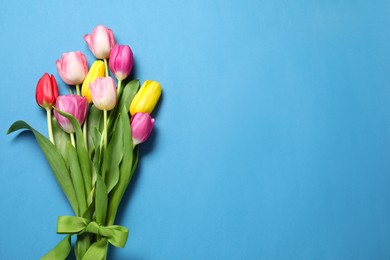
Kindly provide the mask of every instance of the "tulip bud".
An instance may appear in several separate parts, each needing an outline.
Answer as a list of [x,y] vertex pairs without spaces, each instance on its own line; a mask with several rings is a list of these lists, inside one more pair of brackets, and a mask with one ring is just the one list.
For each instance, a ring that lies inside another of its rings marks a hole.
[[94,81],[95,79],[104,77],[105,75],[105,66],[103,61],[99,60],[96,60],[92,65],[87,75],[86,76],[82,85],[82,96],[86,98],[89,103],[91,103],[92,99],[90,91],[90,83]]
[[110,77],[106,77],[102,78],[99,78],[94,81],[90,84],[90,88],[93,104],[100,110],[107,110],[107,111],[111,110],[115,107],[117,100],[117,96],[116,85],[114,79]]
[[138,112],[148,113],[150,114],[153,110],[161,94],[161,86],[158,82],[150,80],[146,80],[141,87],[135,96],[131,103],[130,107],[130,111],[131,115],[133,115]]
[[134,146],[138,144],[146,141],[150,134],[154,126],[155,119],[154,121],[153,117],[152,119],[148,113],[137,113],[132,116],[130,124],[131,124],[132,133],[132,137]]
[[45,73],[39,80],[36,87],[36,101],[38,105],[46,109],[51,109],[55,104],[58,97],[58,88],[55,77],[53,75],[49,76],[49,74]]
[[115,44],[115,45],[111,51],[110,56],[109,63],[109,67],[111,71],[115,76],[118,80],[124,80],[130,73],[133,66],[133,55],[132,51],[130,47],[126,45],[121,45]]
[[100,25],[95,27],[92,33],[93,34],[85,34],[84,39],[87,44],[89,48],[96,58],[101,59],[105,59],[109,58],[111,50],[114,46],[115,45],[115,41],[114,36],[112,30],[104,26]]
[[[57,98],[56,107],[59,110],[70,114],[76,118],[81,126],[86,118],[87,110],[87,102],[86,98],[73,94],[69,94],[64,96],[60,96]],[[63,130],[68,133],[74,133],[74,129],[70,121],[65,117],[61,115],[56,111],[53,111],[57,121]]]
[[59,73],[62,79],[66,84],[71,85],[78,85],[82,83],[88,71],[88,67],[85,55],[78,51],[78,52],[63,53],[61,59],[56,61],[56,66]]

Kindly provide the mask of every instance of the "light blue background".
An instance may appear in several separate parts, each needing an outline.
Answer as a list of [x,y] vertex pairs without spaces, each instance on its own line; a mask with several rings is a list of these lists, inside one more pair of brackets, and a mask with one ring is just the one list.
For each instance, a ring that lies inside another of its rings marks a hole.
[[61,238],[55,231],[57,216],[71,214],[71,210],[65,199],[32,135],[28,133],[6,136],[5,132],[14,120],[24,119],[46,135],[45,113],[35,103],[35,85],[45,71],[57,76],[62,94],[68,92],[55,67],[55,61],[64,52],[79,50],[87,54],[90,65],[93,59],[82,37],[99,24],[104,24],[112,29],[118,42],[132,46],[136,62],[134,76],[140,80],[153,79],[161,82],[164,94],[156,113],[156,129],[149,142],[142,146],[139,168],[123,204],[118,223],[127,226],[131,231],[126,248],[110,250],[111,259],[390,259],[390,1],[287,0],[251,1],[194,1],[74,1],[30,1],[15,0],[0,2],[1,79],[0,198],[1,259],[36,259],[54,246]]

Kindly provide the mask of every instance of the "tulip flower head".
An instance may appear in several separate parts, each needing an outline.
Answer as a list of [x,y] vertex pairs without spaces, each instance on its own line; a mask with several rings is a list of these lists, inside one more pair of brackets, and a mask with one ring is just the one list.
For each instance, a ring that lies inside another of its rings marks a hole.
[[[57,97],[56,108],[59,110],[70,114],[76,118],[81,126],[86,118],[87,110],[87,102],[86,98],[73,94],[66,95]],[[74,129],[71,123],[68,119],[61,115],[57,111],[53,111],[57,121],[62,129],[69,134],[74,133]]]
[[100,110],[104,110],[108,111],[113,109],[115,107],[117,100],[117,96],[116,85],[114,79],[110,77],[105,77],[103,78],[98,78],[90,84],[90,88],[93,104]]
[[115,45],[111,51],[110,56],[109,63],[109,67],[111,71],[115,76],[118,80],[123,80],[128,77],[132,69],[134,60],[133,59],[133,55],[132,51],[130,47],[126,45],[121,45],[115,44]]
[[46,109],[51,109],[56,103],[56,101],[58,97],[58,88],[56,80],[54,76],[52,74],[51,76],[47,73],[45,73],[39,80],[36,87],[36,101],[38,105]]
[[95,27],[92,33],[93,34],[85,34],[84,39],[87,44],[89,48],[96,58],[101,59],[105,59],[109,58],[111,50],[114,46],[115,45],[115,41],[114,36],[112,30],[102,25],[100,25]]
[[147,113],[137,113],[132,116],[130,124],[131,124],[132,134],[133,144],[134,146],[146,141],[153,129],[155,120]]
[[88,67],[87,62],[85,55],[78,51],[78,52],[63,53],[61,59],[56,61],[56,66],[61,78],[66,84],[71,85],[77,85],[81,84],[86,76],[88,71]]
[[96,60],[92,65],[82,85],[81,93],[83,97],[85,97],[90,104],[92,101],[92,99],[90,91],[90,83],[94,81],[95,79],[104,77],[105,75],[105,66],[103,61],[99,60]]
[[146,80],[141,87],[135,96],[131,103],[130,107],[130,111],[131,115],[135,115],[134,114],[139,112],[148,113],[150,114],[153,110],[161,94],[161,86],[158,82],[150,80]]

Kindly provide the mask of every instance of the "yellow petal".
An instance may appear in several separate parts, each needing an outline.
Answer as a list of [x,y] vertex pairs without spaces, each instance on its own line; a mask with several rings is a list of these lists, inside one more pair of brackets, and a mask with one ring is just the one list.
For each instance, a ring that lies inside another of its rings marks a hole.
[[85,96],[87,100],[90,104],[92,101],[92,99],[90,91],[90,83],[94,81],[95,79],[104,77],[105,75],[105,66],[103,61],[101,60],[96,60],[92,65],[83,82],[82,87],[81,93],[84,98]]
[[158,101],[162,91],[160,83],[155,81],[150,80],[146,80],[141,87],[135,96],[130,106],[130,111],[131,115],[133,115],[138,112],[148,113],[150,114],[153,110]]

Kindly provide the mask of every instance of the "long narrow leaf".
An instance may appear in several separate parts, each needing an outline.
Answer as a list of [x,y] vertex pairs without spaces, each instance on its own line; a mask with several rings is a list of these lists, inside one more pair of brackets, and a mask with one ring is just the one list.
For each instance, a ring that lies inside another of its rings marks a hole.
[[72,181],[74,185],[75,190],[78,203],[79,207],[79,212],[76,216],[82,216],[86,210],[87,209],[86,194],[84,186],[84,182],[78,159],[76,150],[70,142],[68,142],[67,146],[68,156],[68,160]]
[[63,260],[67,258],[71,250],[71,235],[67,235],[61,242],[45,255],[44,256],[39,259],[41,260]]
[[80,124],[79,123],[73,116],[67,113],[57,110],[56,111],[67,118],[71,122],[76,134],[76,139],[77,153],[79,160],[81,170],[84,181],[85,189],[86,196],[88,196],[92,188],[92,184],[91,169],[90,170],[91,164],[86,146],[85,145],[83,139],[83,135]]
[[55,145],[60,153],[64,158],[66,162],[67,158],[67,151],[66,146],[67,148],[67,144],[70,140],[70,138],[69,134],[62,130],[57,121],[55,117],[53,115],[52,120],[52,127],[55,143]]
[[101,176],[97,174],[96,188],[95,209],[96,217],[96,221],[100,224],[105,224],[106,220],[107,210],[108,197],[107,196],[107,189],[105,184]]
[[89,110],[88,119],[88,129],[87,131],[89,148],[87,149],[91,150],[92,146],[96,148],[97,145],[94,142],[96,141],[92,139],[95,137],[95,128],[102,132],[103,126],[102,121],[103,115],[103,111],[102,111],[98,109],[93,105],[92,105]]
[[109,121],[109,133],[108,131],[109,136],[111,136],[113,128],[112,127],[122,110],[122,107],[125,106],[127,111],[129,110],[131,102],[133,99],[139,88],[139,81],[137,80],[133,80],[126,84],[124,88],[120,99],[119,100],[118,104],[112,112],[110,113],[108,121]]
[[123,125],[122,121],[119,116],[115,125],[114,124],[114,129],[112,137],[109,144],[108,143],[107,151],[104,155],[104,160],[107,162],[103,164],[106,166],[103,170],[106,174],[105,175],[105,182],[107,186],[107,193],[109,193],[115,186],[118,182],[119,178],[119,166],[122,160],[123,156]]
[[48,139],[33,128],[24,121],[16,121],[8,130],[7,134],[11,133],[18,130],[24,129],[32,131],[46,158],[53,172],[56,179],[68,200],[75,214],[77,214],[78,206],[76,195],[67,167],[63,158],[54,145]]
[[107,224],[110,225],[114,224],[115,219],[120,202],[132,177],[133,155],[133,144],[131,135],[131,131],[127,108],[123,106],[120,114],[123,124],[123,158],[122,162],[120,166],[120,175],[118,183],[115,187],[111,192],[109,198],[109,205],[107,217]]
[[107,251],[108,246],[108,242],[107,239],[104,238],[92,244],[82,259],[83,260],[101,260],[105,259]]

